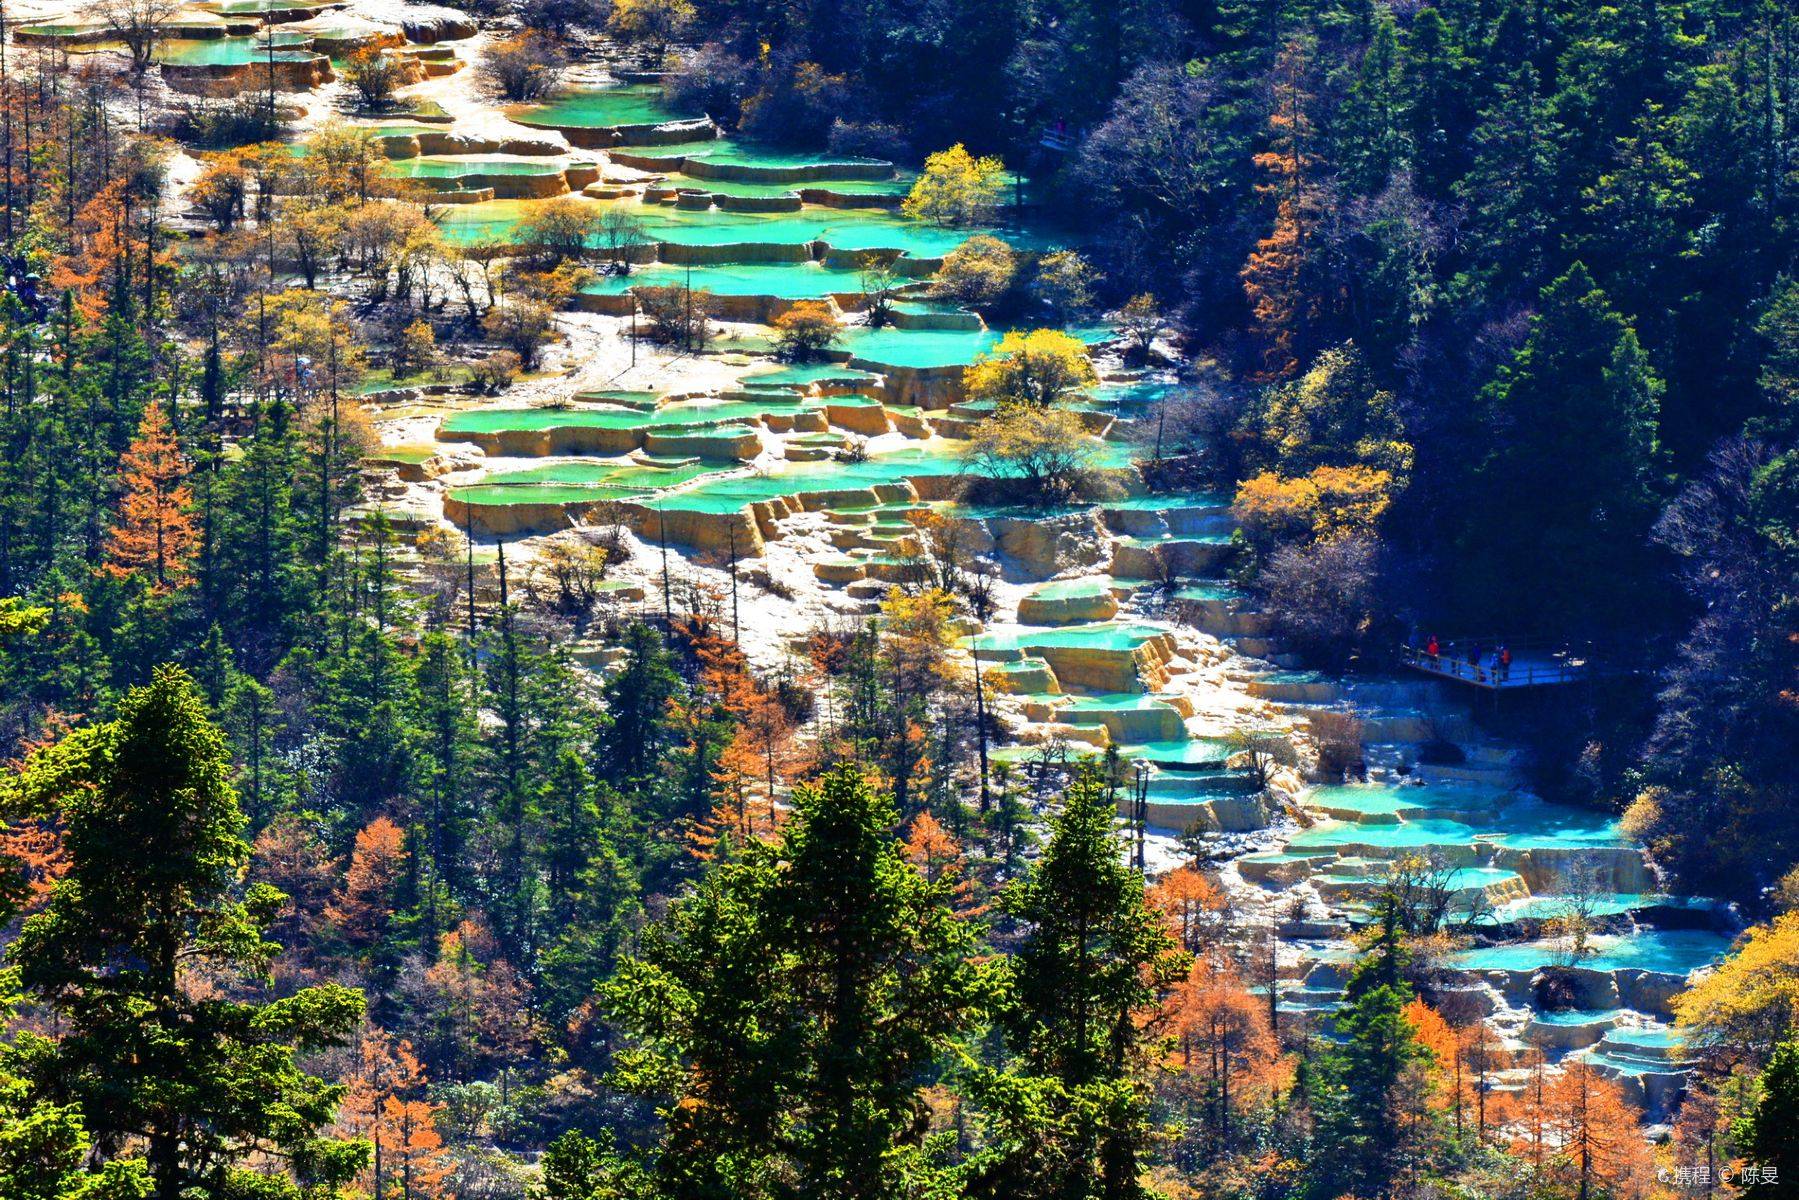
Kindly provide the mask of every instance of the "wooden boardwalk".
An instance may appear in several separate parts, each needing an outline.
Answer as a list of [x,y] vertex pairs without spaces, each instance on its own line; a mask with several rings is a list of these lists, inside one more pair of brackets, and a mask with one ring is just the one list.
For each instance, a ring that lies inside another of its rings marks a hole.
[[1591,664],[1584,654],[1568,649],[1549,649],[1538,646],[1511,647],[1512,660],[1508,668],[1494,663],[1494,648],[1509,644],[1498,640],[1473,643],[1480,647],[1476,662],[1469,661],[1466,641],[1442,644],[1437,655],[1409,646],[1401,649],[1403,665],[1435,677],[1494,692],[1577,683],[1592,677]]

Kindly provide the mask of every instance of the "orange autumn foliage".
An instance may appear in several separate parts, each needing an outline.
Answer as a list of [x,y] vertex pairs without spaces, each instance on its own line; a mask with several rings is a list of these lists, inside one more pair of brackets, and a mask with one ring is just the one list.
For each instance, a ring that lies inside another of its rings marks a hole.
[[1216,952],[1198,956],[1187,978],[1173,988],[1162,1010],[1175,1046],[1174,1063],[1199,1080],[1215,1098],[1214,1125],[1221,1130],[1232,1107],[1266,1093],[1281,1080],[1280,1048],[1269,1027],[1266,1004],[1252,995],[1226,955]]
[[1403,1011],[1404,1018],[1414,1031],[1414,1040],[1432,1055],[1440,1069],[1449,1069],[1460,1054],[1460,1043],[1455,1033],[1439,1013],[1420,998],[1414,997]]
[[1457,1116],[1460,1121],[1463,1088],[1471,1094],[1476,1138],[1483,1144],[1488,1141],[1499,1106],[1491,1104],[1493,1072],[1508,1066],[1511,1059],[1501,1039],[1485,1021],[1477,1019],[1461,1033],[1462,1049],[1461,1065],[1456,1075],[1458,1105]]
[[358,1057],[354,1073],[349,1080],[339,1113],[339,1119],[355,1133],[367,1133],[378,1120],[382,1100],[390,1096],[408,1096],[423,1091],[427,1074],[414,1052],[410,1041],[398,1038],[378,1028],[371,1028],[364,1035],[358,1047]]
[[713,778],[719,790],[708,815],[693,821],[685,835],[690,854],[698,861],[710,861],[725,856],[724,847],[730,844],[742,845],[752,840],[770,841],[776,836],[783,822],[783,815],[769,794],[760,794],[751,786],[763,766],[760,754],[740,726],[732,740],[721,753]]
[[153,403],[146,408],[134,441],[121,458],[119,476],[123,489],[117,519],[105,548],[106,570],[119,577],[148,577],[157,592],[178,588],[190,581],[189,568],[198,549],[199,536],[194,517],[192,492],[184,483],[190,464],[180,449],[163,407]]
[[68,860],[58,828],[52,822],[19,820],[0,828],[0,872],[7,874],[7,895],[19,905],[19,913],[27,915],[39,910],[68,868]]
[[435,1115],[443,1106],[416,1100],[403,1100],[390,1096],[383,1101],[379,1146],[392,1176],[396,1178],[400,1200],[433,1199],[448,1194],[443,1186],[452,1166],[434,1122]]
[[[1479,1076],[1474,1064],[1476,1053],[1490,1053],[1491,1045],[1485,1034],[1486,1026],[1481,1021],[1466,1029],[1454,1029],[1434,1008],[1415,996],[1403,1011],[1404,1018],[1414,1031],[1414,1039],[1430,1056],[1433,1068],[1424,1093],[1432,1107],[1451,1114],[1458,1137],[1464,1133],[1469,1106],[1477,1101]],[[1478,1104],[1477,1124],[1484,1131],[1485,1117],[1484,1104]]]
[[1598,1074],[1591,1066],[1578,1060],[1566,1063],[1557,1075],[1538,1064],[1522,1092],[1508,1101],[1503,1122],[1513,1131],[1511,1154],[1527,1163],[1539,1191],[1570,1195],[1645,1194],[1654,1171],[1652,1155],[1642,1133],[1639,1116],[1616,1083]]
[[777,696],[761,689],[742,698],[742,706],[736,713],[740,722],[739,735],[743,742],[741,749],[746,765],[752,761],[759,764],[765,797],[772,803],[780,786],[789,782],[800,761],[793,745],[796,730],[791,717]]
[[722,708],[737,719],[732,738],[721,752],[713,777],[719,792],[709,819],[698,823],[689,836],[696,858],[711,858],[719,836],[730,830],[740,843],[754,837],[772,838],[779,826],[780,811],[776,802],[781,788],[791,781],[800,760],[793,749],[794,725],[776,697],[761,690],[747,674],[719,677],[724,692]]
[[1257,189],[1275,198],[1276,212],[1272,231],[1258,243],[1240,274],[1262,344],[1266,377],[1280,379],[1299,367],[1298,341],[1301,326],[1317,315],[1317,307],[1305,286],[1315,228],[1323,215],[1323,198],[1315,180],[1321,168],[1316,146],[1317,134],[1309,109],[1315,98],[1305,90],[1307,51],[1303,41],[1290,41],[1277,56],[1273,76],[1276,103],[1269,117],[1270,146],[1253,161],[1271,177]]
[[685,646],[699,664],[702,690],[711,698],[724,704],[741,703],[741,692],[754,688],[748,672],[748,660],[736,643],[722,633],[714,619],[706,613],[693,612],[675,619],[672,628],[673,636]]
[[1295,352],[1296,326],[1302,311],[1299,277],[1305,256],[1300,214],[1296,200],[1284,199],[1278,202],[1275,223],[1270,233],[1258,242],[1242,272],[1245,290],[1263,345],[1264,378],[1276,379],[1291,374],[1299,366]]
[[475,919],[464,919],[456,929],[440,936],[437,961],[426,971],[425,982],[433,995],[435,1016],[444,1041],[440,1058],[454,1063],[460,1079],[469,1079],[483,1064],[506,1065],[518,1062],[530,1052],[533,1040],[528,985],[499,953],[492,933]]
[[711,777],[717,791],[708,815],[694,819],[685,834],[690,853],[701,862],[720,857],[727,838],[741,844],[753,838],[770,839],[779,831],[781,814],[775,801],[781,787],[791,779],[797,762],[792,749],[793,727],[781,705],[749,672],[747,657],[710,616],[695,612],[676,620],[674,630],[701,667],[699,697],[695,702],[670,704],[678,725],[685,717],[697,736],[708,711],[735,718],[731,740],[721,749]]
[[1148,902],[1166,917],[1170,931],[1189,952],[1197,954],[1214,944],[1223,931],[1223,917],[1226,899],[1221,889],[1196,868],[1187,865],[1168,872],[1149,889]]
[[910,822],[905,843],[905,856],[928,882],[941,885],[948,891],[951,909],[964,920],[987,912],[987,906],[979,903],[974,881],[969,878],[966,859],[960,842],[928,812],[921,812]]
[[[20,816],[0,825],[0,893],[17,906],[18,915],[29,915],[41,908],[60,879],[66,874],[69,864],[62,842],[60,823],[52,819],[28,820]],[[54,744],[80,723],[75,717],[52,708],[44,713],[38,735],[22,739],[19,756],[5,766],[17,771],[34,751]]]
[[[66,227],[66,250],[52,258],[47,278],[52,291],[68,293],[78,316],[92,323],[105,315],[119,291],[120,282],[128,283],[131,300],[141,303],[144,273],[148,268],[164,279],[178,262],[172,250],[159,247],[153,255],[143,233],[144,200],[127,203],[130,165],[135,156],[128,153],[114,165],[128,173],[105,184],[83,200]],[[140,142],[138,148],[148,148],[152,143]]]
[[336,925],[351,944],[361,948],[373,946],[383,937],[393,916],[391,900],[393,889],[405,868],[406,853],[403,830],[383,815],[376,818],[357,833],[343,887],[326,908],[325,916]]
[[307,929],[322,915],[330,900],[330,894],[340,864],[330,853],[313,824],[302,817],[290,813],[277,816],[257,836],[253,845],[251,873],[255,881],[268,883],[280,889],[287,898],[287,911]]
[[137,250],[125,223],[124,181],[114,181],[89,198],[76,213],[70,228],[70,251],[53,259],[47,280],[54,291],[71,293],[77,313],[89,322],[99,319],[106,310],[109,289],[121,259]]
[[427,1077],[409,1042],[377,1029],[369,1032],[360,1043],[358,1069],[349,1081],[338,1119],[347,1132],[370,1140],[374,1153],[364,1181],[373,1195],[429,1199],[445,1195],[443,1185],[451,1166],[434,1122],[441,1106],[422,1100]]
[[318,936],[339,877],[341,862],[331,855],[314,823],[292,813],[278,816],[258,834],[253,845],[250,873],[252,881],[274,885],[288,898],[270,931],[270,936],[286,949],[273,966],[278,978],[304,980],[315,966]]

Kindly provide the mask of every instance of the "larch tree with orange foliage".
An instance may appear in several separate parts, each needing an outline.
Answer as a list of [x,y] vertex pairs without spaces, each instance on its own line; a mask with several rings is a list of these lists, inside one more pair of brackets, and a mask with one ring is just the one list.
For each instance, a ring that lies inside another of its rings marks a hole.
[[253,845],[250,877],[253,882],[265,882],[281,890],[288,900],[271,930],[273,938],[290,949],[277,970],[305,974],[316,955],[318,935],[332,897],[341,863],[331,855],[315,822],[294,813],[279,815],[259,833]]
[[771,810],[780,788],[790,782],[796,763],[793,743],[796,731],[793,719],[777,695],[759,686],[739,716],[740,733],[745,740],[744,749],[759,761],[764,794]]
[[361,1040],[356,1069],[347,1084],[338,1119],[346,1132],[369,1139],[374,1151],[366,1180],[372,1197],[433,1198],[443,1194],[441,1186],[449,1167],[434,1120],[440,1106],[423,1100],[428,1077],[410,1042],[373,1028]]
[[1518,1103],[1520,1135],[1513,1143],[1513,1153],[1528,1160],[1538,1188],[1578,1200],[1645,1193],[1653,1170],[1652,1154],[1641,1130],[1640,1118],[1616,1083],[1598,1074],[1589,1064],[1577,1060],[1567,1063],[1552,1077],[1539,1067]]
[[68,249],[53,259],[48,282],[57,292],[66,293],[79,317],[96,322],[106,311],[121,269],[136,260],[141,244],[134,238],[127,219],[124,181],[111,181],[86,198],[68,225]]
[[736,720],[730,740],[721,750],[713,773],[718,795],[709,816],[695,821],[687,839],[696,857],[704,861],[715,857],[720,840],[728,834],[741,844],[753,838],[773,838],[779,823],[778,794],[794,773],[793,724],[779,698],[763,688],[744,670],[715,676],[714,682],[721,692],[723,710]]
[[959,917],[967,919],[979,916],[988,910],[980,901],[975,882],[969,875],[967,862],[961,843],[928,811],[917,814],[908,827],[905,848],[906,857],[928,882],[947,889],[951,908]]
[[1168,917],[1170,927],[1184,949],[1197,955],[1215,944],[1224,931],[1226,898],[1219,886],[1192,865],[1184,865],[1163,875],[1149,890],[1149,902]]
[[737,744],[735,740],[720,754],[719,764],[713,773],[717,786],[717,797],[707,815],[692,818],[685,832],[685,840],[689,854],[697,861],[703,863],[728,856],[733,845],[742,845],[752,838],[753,816],[746,775],[742,767],[742,756],[732,753]]
[[1543,1178],[1553,1148],[1549,1119],[1548,1093],[1551,1082],[1549,1069],[1539,1056],[1532,1062],[1523,1088],[1517,1093],[1500,1097],[1496,1106],[1496,1123],[1510,1133],[1510,1152],[1526,1163],[1533,1178]]
[[438,1046],[436,1061],[447,1065],[459,1082],[470,1081],[484,1065],[517,1063],[529,1052],[532,1041],[528,985],[498,952],[492,932],[476,920],[468,919],[440,938],[437,961],[426,971],[425,983],[432,994]]
[[[698,686],[672,695],[666,705],[666,726],[685,750],[677,754],[674,816],[677,827],[694,832],[720,814],[726,827],[741,819],[741,809],[731,800],[747,791],[743,757],[724,765],[722,759],[736,732],[735,716],[749,709],[757,690],[745,656],[736,643],[724,635],[707,596],[695,589],[692,610],[673,622],[674,641],[682,643],[699,667]],[[714,815],[722,783],[729,812]],[[702,831],[699,836],[704,842],[710,835]]]
[[[6,920],[38,911],[54,891],[56,883],[67,873],[69,862],[63,843],[60,822],[53,817],[29,818],[21,814],[13,814],[0,824],[0,919]],[[24,741],[22,758],[54,743],[69,726],[61,717],[51,713],[46,736]]]
[[379,992],[384,989],[397,967],[386,941],[394,918],[394,891],[406,868],[407,851],[404,833],[396,823],[384,816],[375,819],[357,833],[342,887],[326,907],[325,915],[350,947],[362,955]]
[[1484,1143],[1486,1136],[1485,1111],[1485,1094],[1490,1084],[1485,1068],[1490,1061],[1495,1049],[1492,1032],[1478,1017],[1472,1024],[1451,1028],[1456,1044],[1456,1052],[1446,1074],[1446,1099],[1452,1116],[1456,1138],[1460,1141],[1467,1136],[1469,1115],[1472,1107],[1474,1119],[1474,1137],[1477,1144]]
[[66,873],[68,862],[59,831],[52,821],[12,820],[0,827],[0,912],[6,915],[29,914],[40,908],[53,892],[57,881]]
[[447,1194],[443,1186],[450,1169],[449,1159],[435,1124],[435,1115],[442,1106],[430,1102],[389,1097],[383,1103],[382,1127],[388,1141],[385,1151],[399,1186],[400,1200],[412,1200],[416,1197],[430,1200]]
[[1232,1111],[1252,1096],[1266,1092],[1278,1076],[1280,1049],[1269,1027],[1265,1006],[1249,992],[1234,964],[1221,950],[1197,956],[1187,978],[1172,988],[1163,1010],[1177,1049],[1177,1061],[1187,1078],[1197,1084],[1204,1109],[1209,1156],[1230,1154],[1233,1140]]
[[1415,1041],[1426,1051],[1427,1057],[1418,1061],[1425,1073],[1414,1076],[1409,1098],[1413,1107],[1412,1120],[1421,1123],[1428,1117],[1428,1108],[1452,1112],[1458,1138],[1463,1126],[1462,1091],[1463,1045],[1462,1038],[1435,1009],[1419,998],[1414,998],[1404,1011],[1404,1018],[1413,1027]]
[[134,440],[121,459],[119,476],[123,491],[116,521],[104,551],[107,569],[120,577],[147,578],[159,593],[184,586],[190,579],[189,569],[198,548],[199,537],[193,513],[193,496],[185,481],[191,465],[181,450],[163,406],[153,403],[146,407]]
[[763,758],[740,722],[719,754],[712,773],[716,796],[708,814],[692,819],[685,835],[689,851],[697,861],[706,862],[728,856],[730,847],[744,845],[753,840],[772,837],[779,825],[779,814],[772,791],[760,791],[757,786],[763,770]]
[[1259,241],[1241,274],[1262,345],[1266,376],[1276,379],[1291,374],[1300,364],[1299,328],[1317,313],[1307,291],[1315,228],[1322,218],[1325,198],[1317,181],[1323,168],[1317,147],[1319,135],[1310,112],[1314,99],[1307,82],[1313,48],[1305,38],[1293,38],[1282,48],[1273,69],[1274,105],[1268,119],[1270,138],[1267,150],[1255,156],[1255,162],[1269,177],[1257,189],[1275,202],[1275,220],[1271,232]]
[[[1463,1033],[1462,1056],[1473,1095],[1476,1139],[1482,1144],[1486,1143],[1493,1124],[1489,1110],[1489,1100],[1492,1090],[1492,1073],[1502,1068],[1509,1060],[1509,1054],[1497,1034],[1484,1020],[1476,1020]],[[1458,1088],[1462,1085],[1463,1077],[1458,1073]]]

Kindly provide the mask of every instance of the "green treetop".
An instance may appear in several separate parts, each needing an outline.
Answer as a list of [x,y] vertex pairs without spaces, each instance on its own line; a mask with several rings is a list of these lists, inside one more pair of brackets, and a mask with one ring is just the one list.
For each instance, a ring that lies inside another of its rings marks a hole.
[[641,1043],[622,1057],[621,1081],[630,1089],[674,1097],[655,1171],[662,1194],[737,1200],[771,1195],[858,1198],[913,1196],[931,1174],[921,1152],[928,1121],[921,1090],[933,1066],[970,1019],[978,996],[974,933],[950,911],[948,884],[928,882],[907,859],[893,833],[897,818],[891,799],[847,766],[794,793],[792,819],[777,845],[750,845],[719,862],[662,927],[649,931],[640,957],[626,961],[604,994]]
[[[61,1038],[21,1033],[9,1051],[33,1101],[76,1105],[105,1158],[143,1156],[158,1200],[256,1187],[265,1196],[329,1195],[356,1172],[367,1147],[320,1137],[319,1130],[331,1121],[341,1089],[301,1072],[294,1057],[342,1043],[362,1017],[362,996],[339,985],[314,986],[273,1002],[250,998],[280,947],[263,936],[285,898],[266,884],[239,891],[249,853],[224,741],[187,674],[166,665],[123,699],[116,720],[82,729],[33,755],[3,794],[9,816],[60,822],[68,866],[42,910],[27,919],[8,954],[29,997],[56,1012]],[[267,1174],[270,1163],[285,1163],[292,1178]],[[252,1185],[246,1160],[259,1158]],[[194,987],[201,972],[214,986]]]
[[1137,1160],[1150,1135],[1146,1075],[1148,1043],[1139,1019],[1161,992],[1185,974],[1187,957],[1145,900],[1142,876],[1125,865],[1116,829],[1117,810],[1101,778],[1088,776],[1072,784],[1042,859],[1002,896],[1001,908],[1028,931],[1016,953],[1007,959],[999,1024],[1017,1060],[1009,1070],[978,1075],[973,1088],[988,1118],[989,1151],[971,1166],[970,1194],[999,1197],[1132,1197],[1142,1195]]

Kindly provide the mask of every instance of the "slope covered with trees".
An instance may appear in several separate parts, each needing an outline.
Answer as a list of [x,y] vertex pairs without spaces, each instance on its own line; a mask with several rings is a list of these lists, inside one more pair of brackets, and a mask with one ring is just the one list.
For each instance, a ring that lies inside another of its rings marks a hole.
[[[1667,1141],[1651,1146],[1617,1085],[1590,1070],[1505,1061],[1439,971],[1443,942],[1413,926],[1399,886],[1380,895],[1329,1039],[1274,1002],[1265,930],[1237,928],[1204,861],[1146,883],[1114,827],[1122,780],[1045,755],[1031,770],[987,758],[988,693],[953,651],[975,594],[947,552],[884,601],[879,622],[810,631],[805,655],[753,664],[739,646],[735,596],[664,591],[659,619],[606,623],[590,560],[545,561],[528,575],[446,533],[403,534],[367,502],[359,385],[375,371],[409,379],[452,341],[483,347],[471,383],[492,389],[536,365],[593,231],[541,209],[523,252],[446,242],[433,205],[388,175],[368,133],[327,124],[292,156],[273,103],[193,105],[161,130],[228,147],[183,160],[141,117],[141,73],[29,60],[0,85],[7,282],[0,304],[0,848],[6,972],[0,976],[0,1196],[34,1200],[830,1197],[1640,1197],[1668,1191],[1656,1172],[1736,1161],[1787,1174],[1742,1189],[1759,1200],[1792,1188],[1799,1004],[1799,227],[1799,16],[1776,0],[1443,3],[803,3],[538,0],[478,16],[527,26],[489,64],[513,92],[603,35],[671,73],[665,88],[738,130],[786,144],[938,163],[911,215],[955,227],[1015,203],[997,162],[1030,172],[1027,202],[1092,234],[1087,246],[1029,264],[987,236],[959,249],[935,286],[972,306],[1118,307],[1139,360],[1179,354],[1190,385],[1156,420],[1158,472],[1234,493],[1239,571],[1294,645],[1334,668],[1376,664],[1412,629],[1489,628],[1602,644],[1633,681],[1529,728],[1557,794],[1621,811],[1678,888],[1734,898],[1757,924],[1735,958],[1676,1005],[1704,1068]],[[1034,502],[1061,501],[1089,466],[1064,397],[1095,382],[1071,336],[1016,333],[967,382],[1004,412],[970,440],[977,473],[1026,475]],[[569,634],[598,626],[614,659],[603,677],[574,660]],[[838,332],[802,312],[784,348],[805,359]],[[387,89],[368,65],[350,74],[371,104]],[[1532,1072],[1521,1089],[1489,1086],[1504,1067]]]

